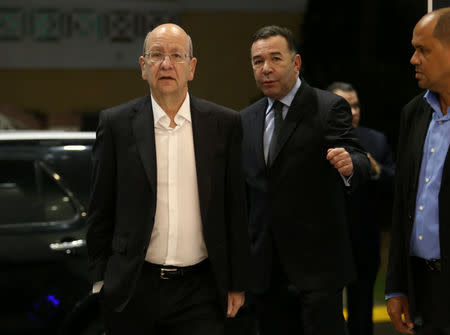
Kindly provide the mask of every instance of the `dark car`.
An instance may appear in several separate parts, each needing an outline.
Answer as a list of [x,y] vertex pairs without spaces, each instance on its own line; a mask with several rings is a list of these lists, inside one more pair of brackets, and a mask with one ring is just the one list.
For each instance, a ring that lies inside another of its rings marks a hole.
[[87,324],[98,317],[98,311],[89,311],[87,307],[92,306],[89,294],[91,287],[87,265],[87,253],[85,244],[86,224],[86,214],[90,192],[90,176],[91,172],[90,155],[95,136],[94,132],[2,131],[0,135],[0,264],[1,268],[0,283],[0,334],[56,334],[66,327],[65,332],[95,334],[100,330],[86,330]]
[[[89,276],[85,237],[87,230],[86,218],[91,186],[91,150],[96,137],[94,132],[14,131],[0,131],[0,268],[0,334],[67,335],[99,335],[104,333],[97,295],[91,294],[92,286]],[[226,322],[226,334],[241,334],[251,326],[243,308],[236,318]]]

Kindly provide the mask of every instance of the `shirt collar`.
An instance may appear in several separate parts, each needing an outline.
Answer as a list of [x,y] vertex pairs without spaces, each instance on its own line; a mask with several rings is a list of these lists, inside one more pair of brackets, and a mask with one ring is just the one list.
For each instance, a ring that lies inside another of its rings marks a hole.
[[446,119],[450,118],[450,106],[447,110],[447,114],[443,115],[441,108],[441,106],[439,100],[439,95],[433,91],[427,90],[427,91],[424,96],[425,101],[430,105],[434,112],[433,113],[433,119],[437,120],[438,119]]
[[[185,119],[186,121],[191,122],[190,103],[190,99],[189,94],[186,94],[186,96],[175,117],[175,120]],[[167,118],[167,119],[170,124],[170,119],[153,97],[151,94],[151,98],[154,120],[154,125],[156,126],[159,121],[163,122],[162,118]]]
[[[294,86],[288,94],[279,100],[281,102],[289,108],[290,107],[295,96],[297,92],[301,85],[301,81],[300,78],[297,78],[297,80]],[[267,111],[270,111],[275,100],[269,97],[268,98],[268,107]]]

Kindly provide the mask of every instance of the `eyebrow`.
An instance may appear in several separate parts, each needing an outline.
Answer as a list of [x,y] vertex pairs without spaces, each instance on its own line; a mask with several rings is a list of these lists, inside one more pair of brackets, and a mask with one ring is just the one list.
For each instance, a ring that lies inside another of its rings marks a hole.
[[424,45],[418,42],[414,43],[411,43],[412,47],[415,49],[425,49]]
[[[278,55],[282,56],[282,53],[278,51],[273,51],[275,52],[270,52],[269,55],[272,56]],[[264,57],[260,54],[256,54],[258,55],[255,55],[251,58],[254,59],[260,57]]]

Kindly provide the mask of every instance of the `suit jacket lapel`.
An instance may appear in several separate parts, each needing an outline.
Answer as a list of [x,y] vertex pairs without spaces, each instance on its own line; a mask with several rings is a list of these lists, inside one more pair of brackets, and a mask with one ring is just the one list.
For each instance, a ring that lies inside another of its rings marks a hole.
[[132,118],[132,126],[136,141],[136,144],[149,182],[154,192],[156,193],[156,151],[155,144],[154,121],[150,95],[148,95],[144,102],[139,106],[137,106],[131,116]]
[[213,116],[211,110],[206,110],[201,106],[201,102],[193,96],[190,96],[190,102],[193,138],[197,177],[197,181],[199,197],[202,222],[205,223],[207,216],[207,208],[209,208],[209,204],[212,184],[211,180],[213,172],[212,170],[214,146],[216,144],[217,128],[217,123]]
[[414,195],[417,192],[418,180],[421,165],[423,157],[423,151],[428,130],[432,114],[432,109],[424,99],[423,104],[423,110],[418,114],[418,118],[416,124],[418,129],[414,133],[415,144],[412,146],[413,150],[413,157],[417,157],[413,161],[414,166],[413,175]]
[[259,101],[254,110],[255,112],[251,114],[251,118],[249,120],[249,124],[252,125],[249,129],[253,130],[250,136],[252,136],[250,141],[254,144],[252,148],[255,152],[256,157],[258,166],[265,166],[264,147],[264,139],[265,119],[268,102],[268,98],[264,98]]
[[275,150],[274,155],[274,161],[275,161],[279,153],[290,137],[293,132],[304,116],[304,112],[306,108],[310,108],[310,97],[311,89],[307,83],[303,80],[300,87],[297,92],[292,102],[282,126],[278,140],[278,144]]

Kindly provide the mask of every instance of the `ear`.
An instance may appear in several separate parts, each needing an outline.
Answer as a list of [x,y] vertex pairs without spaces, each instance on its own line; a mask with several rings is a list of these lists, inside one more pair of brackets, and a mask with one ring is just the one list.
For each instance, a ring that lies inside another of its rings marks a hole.
[[194,79],[194,75],[196,67],[197,62],[197,58],[193,57],[190,61],[189,66],[189,81],[192,81]]
[[144,57],[142,56],[139,57],[139,62],[141,70],[141,75],[143,80],[147,80],[147,76],[146,69],[147,64]]
[[294,68],[297,73],[299,73],[302,63],[300,54],[296,54],[294,58]]

